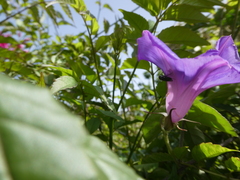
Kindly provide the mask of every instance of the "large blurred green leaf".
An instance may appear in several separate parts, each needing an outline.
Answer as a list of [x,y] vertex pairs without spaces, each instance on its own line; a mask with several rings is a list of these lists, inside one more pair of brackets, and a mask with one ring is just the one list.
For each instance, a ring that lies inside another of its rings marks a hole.
[[208,18],[203,15],[197,8],[187,5],[179,5],[175,6],[172,6],[169,8],[167,10],[164,14],[163,20],[168,20],[183,21],[192,23],[203,22],[207,22],[208,20]]
[[220,155],[227,152],[240,152],[236,150],[227,148],[217,144],[207,143],[201,143],[201,144],[194,147],[192,151],[192,155],[194,159],[198,161],[201,160],[208,158],[212,158]]
[[199,36],[199,35],[187,28],[179,26],[173,26],[160,31],[162,32],[158,35],[158,39],[159,38],[166,43],[181,44],[183,44],[194,47],[194,46],[203,45],[209,45],[209,42]]
[[121,162],[116,155],[111,152],[105,145],[97,139],[87,134],[83,127],[81,118],[75,116],[68,112],[55,101],[47,90],[18,82],[10,79],[1,75],[0,80],[1,85],[0,88],[0,135],[1,139],[0,150],[0,179],[3,180],[56,180],[95,180],[93,179],[107,180],[140,179],[132,170]]
[[234,130],[234,129],[226,118],[223,117],[220,113],[210,106],[201,102],[202,101],[196,100],[195,100],[193,104],[186,117],[186,118],[199,122],[203,125],[216,129],[220,131],[225,132],[233,136],[238,136]]

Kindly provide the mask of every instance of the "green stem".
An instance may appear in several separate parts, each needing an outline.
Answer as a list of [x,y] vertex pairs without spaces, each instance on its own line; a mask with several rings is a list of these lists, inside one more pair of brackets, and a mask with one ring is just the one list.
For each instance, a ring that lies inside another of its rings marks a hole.
[[82,15],[82,18],[86,27],[89,37],[91,45],[92,49],[91,47],[92,51],[91,50],[92,54],[95,64],[94,62],[95,66],[95,67],[97,74],[98,80],[100,84],[101,89],[103,89],[103,85],[100,77],[100,73],[98,67],[98,63],[96,57],[96,53],[95,48],[93,42],[93,41],[90,30],[89,30],[85,17],[84,19],[84,15]]
[[[139,130],[136,137],[133,145],[131,149],[130,147],[130,152],[128,158],[126,162],[128,164],[130,162],[132,155],[135,150],[135,149],[137,146],[138,142],[140,142],[142,135],[140,138],[141,129],[142,131],[143,126],[147,119],[150,114],[151,113],[148,113],[145,118],[140,128],[139,129]],[[152,111],[157,104],[157,102],[155,102],[152,106],[150,110],[150,112]]]
[[120,100],[117,106],[116,110],[118,110],[121,105],[125,95],[128,89],[128,87],[134,75],[136,70],[139,63],[139,61],[137,61],[137,62],[130,77],[128,82],[124,90]]
[[172,155],[172,150],[169,140],[169,135],[168,137],[169,131],[167,131],[163,130],[163,135],[164,141],[165,143],[169,154]]
[[114,123],[114,119],[112,118],[110,119],[109,132],[109,147],[112,151],[113,143],[113,135]]
[[178,2],[180,0],[177,0],[171,4],[167,9],[164,9],[166,10],[158,15],[160,16],[156,16],[156,22],[151,30],[152,33],[156,31],[154,30],[156,30],[159,23],[160,22],[161,22],[162,17],[166,14],[164,13],[168,11],[167,10]]
[[115,60],[115,67],[114,72],[113,87],[112,102],[114,104],[115,93],[116,81],[117,68],[119,55],[120,54],[116,53]]
[[154,78],[153,65],[151,62],[151,75],[152,79],[153,89],[155,95],[155,99],[159,106],[158,100],[158,96],[155,85]]
[[86,127],[87,117],[87,112],[86,107],[85,96],[84,91],[82,85],[80,85],[80,88],[83,95],[82,98],[82,104],[83,102],[82,107],[84,111],[83,110],[84,114],[84,119],[85,125]]
[[31,5],[27,7],[26,7],[23,9],[9,16],[0,22],[0,24],[1,24],[13,17],[25,11],[26,10],[30,9],[31,8],[40,4],[44,3],[46,2],[38,2],[36,3]]

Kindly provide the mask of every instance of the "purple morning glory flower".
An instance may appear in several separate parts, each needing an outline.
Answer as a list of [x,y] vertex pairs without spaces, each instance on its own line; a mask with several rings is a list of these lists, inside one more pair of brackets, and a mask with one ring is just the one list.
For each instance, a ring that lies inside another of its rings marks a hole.
[[240,64],[238,52],[231,36],[224,36],[218,40],[215,50],[210,50],[203,54],[194,58],[179,58],[169,47],[156,37],[146,30],[142,33],[142,37],[137,40],[138,46],[138,60],[145,60],[155,64],[157,66],[162,70],[166,77],[170,77],[171,81],[167,81],[168,89],[166,100],[166,107],[168,115],[171,111],[171,119],[173,123],[176,123],[184,117],[190,108],[194,100],[200,93],[209,88],[223,84],[240,83]]

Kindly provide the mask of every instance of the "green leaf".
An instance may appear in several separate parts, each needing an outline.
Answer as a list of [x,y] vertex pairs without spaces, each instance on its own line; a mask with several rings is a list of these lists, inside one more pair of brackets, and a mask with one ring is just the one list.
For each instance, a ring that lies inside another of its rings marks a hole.
[[191,23],[191,22],[193,23],[202,22],[206,22],[210,20],[202,14],[198,9],[188,5],[178,5],[176,6],[172,6],[166,10],[166,12],[164,14],[163,20],[168,20],[183,21]]
[[228,170],[232,172],[240,172],[240,158],[238,157],[233,157],[229,158],[226,162],[225,160],[225,164]]
[[60,5],[63,10],[68,17],[73,21],[72,13],[71,12],[67,4],[61,3],[60,4]]
[[122,118],[115,113],[111,111],[106,111],[99,109],[96,110],[98,111],[102,114],[109,117],[116,119],[114,120],[124,121]]
[[6,10],[7,10],[9,5],[8,5],[7,1],[1,1],[0,3],[2,7],[2,9],[6,14]]
[[164,153],[152,153],[152,154],[145,156],[142,161],[142,164],[151,163],[157,163],[167,161],[172,161],[174,160],[172,156],[170,154]]
[[87,8],[83,0],[54,0],[50,2],[49,2],[46,7],[48,7],[48,8],[53,5],[58,3],[62,3],[71,5],[78,13],[87,11]]
[[86,75],[87,79],[92,83],[96,80],[97,77],[95,71],[94,73],[93,69],[86,65],[81,62],[79,62],[79,69],[80,69],[82,74]]
[[149,29],[149,25],[147,20],[138,14],[131,12],[130,12],[120,9],[120,10],[123,14],[124,15],[124,19],[127,20],[129,25],[135,29],[135,31],[137,31],[140,36],[143,30],[147,30]]
[[205,142],[205,136],[203,132],[194,124],[196,123],[185,123],[185,126],[187,130],[188,131],[184,133],[187,134],[183,137],[185,137],[184,140],[188,146],[192,147],[203,142]]
[[189,153],[189,151],[188,147],[184,146],[185,147],[178,147],[174,148],[172,152],[175,158],[177,158],[181,160],[183,160],[185,156]]
[[165,97],[167,93],[167,82],[163,81],[164,82],[159,82],[157,85],[156,90],[159,96],[161,97]]
[[89,119],[86,123],[86,127],[88,130],[90,134],[91,134],[96,131],[99,127],[101,123],[101,120],[98,118],[93,118]]
[[42,87],[46,87],[44,76],[42,72],[40,74],[39,83],[38,81],[38,86]]
[[145,122],[144,122],[142,130],[144,139],[147,144],[151,142],[151,141],[155,139],[154,138],[158,137],[159,133],[161,132],[161,128],[160,123],[161,121],[164,116],[160,114],[151,114]]
[[118,157],[107,148],[105,144],[98,139],[89,135],[83,127],[81,118],[68,112],[53,99],[48,90],[17,81],[0,75],[0,83],[5,85],[0,86],[0,136],[1,140],[0,153],[0,173],[1,180],[19,179],[30,180],[92,180],[96,179],[103,180],[110,180],[114,179],[118,180],[129,179],[133,180],[140,179],[130,168],[120,161]]
[[61,76],[68,76],[66,75],[70,76],[73,75],[73,71],[72,70],[61,67],[58,67],[49,65],[45,65],[42,67],[47,67],[53,69],[54,69],[60,72]]
[[238,88],[239,86],[239,84],[231,84],[229,85],[221,86],[219,90],[218,88],[218,91],[213,92],[204,99],[203,102],[209,104],[216,104],[225,102],[228,98],[234,94],[235,94],[237,86]]
[[82,86],[83,92],[81,92],[85,94],[83,94],[84,96],[86,101],[91,101],[92,98],[97,97],[95,98],[100,98],[100,96],[94,85],[93,85],[90,83],[84,80],[81,80],[80,82],[80,86]]
[[179,4],[185,4],[198,7],[199,8],[205,8],[210,9],[208,8],[213,8],[214,5],[225,6],[225,4],[224,4],[218,0],[193,0],[195,1],[191,0],[180,0]]
[[229,134],[233,136],[238,136],[234,130],[234,129],[226,118],[223,117],[220,113],[210,106],[201,102],[202,101],[196,100],[195,100],[193,104],[186,117],[188,119],[190,119],[199,122],[203,125],[210,127]]
[[38,22],[41,27],[41,25],[39,13],[37,6],[31,6],[33,7],[29,7],[31,8],[29,9],[31,14],[32,14],[33,19],[37,22]]
[[28,67],[25,67],[23,63],[16,62],[12,61],[3,61],[1,62],[0,60],[0,71],[4,69],[6,73],[7,72],[16,72],[21,75],[21,76],[25,78],[26,77],[31,78],[29,79],[33,79],[37,81],[40,79],[34,74],[33,69]]
[[99,86],[96,86],[94,87],[95,89],[98,93],[100,98],[101,98],[102,102],[104,102],[110,110],[116,113],[116,110],[114,105],[111,100],[107,98],[104,92]]
[[46,2],[40,4],[42,7],[46,12],[52,21],[55,26],[58,26],[57,19],[57,15],[56,17],[57,12],[55,10],[53,6],[47,5],[44,3]]
[[104,24],[104,32],[107,33],[108,33],[110,26],[109,22],[108,22],[105,18],[103,22]]
[[125,104],[125,108],[129,106],[136,105],[141,105],[141,107],[143,107],[147,109],[150,109],[152,105],[152,103],[148,101],[144,100],[141,100],[134,97],[135,98],[129,98],[127,99]]
[[227,152],[240,152],[240,151],[223,147],[222,146],[217,144],[213,144],[209,142],[210,143],[201,143],[201,144],[194,147],[192,151],[192,155],[194,159],[198,161],[208,158],[212,158],[220,155]]
[[108,42],[109,44],[110,38],[109,36],[101,36],[97,38],[99,39],[96,40],[95,46],[95,50],[97,51],[104,47]]
[[0,36],[0,43],[7,43],[14,44],[18,44],[18,42],[13,38],[12,37],[8,37]]
[[96,18],[93,18],[91,21],[91,27],[90,25],[91,29],[91,33],[92,35],[96,35],[99,29],[99,25],[98,22]]
[[113,10],[109,4],[104,4],[103,7],[109,9],[110,11],[114,11]]
[[164,10],[168,5],[171,1],[172,0],[131,0],[135,3],[143,8],[147,11],[153,16],[158,16],[161,10]]
[[181,44],[183,44],[194,47],[200,45],[200,46],[205,45],[209,45],[209,42],[199,36],[199,35],[187,28],[179,26],[172,26],[174,27],[170,27],[163,30],[161,32],[158,36],[158,38],[159,38],[166,43]]
[[58,78],[57,78],[53,84],[51,90],[52,94],[54,94],[61,90],[62,90],[75,87],[79,84],[78,83],[73,77],[69,76],[62,76]]
[[[137,62],[137,60],[134,56],[133,58],[128,58],[125,60],[124,61],[120,69],[122,70],[125,69],[133,69],[135,66]],[[138,69],[142,69],[149,70],[150,66],[149,62],[147,61],[145,61],[141,60],[138,65],[137,67]]]
[[107,98],[104,92],[99,86],[95,86],[88,82],[84,80],[82,80],[80,81],[82,86],[84,87],[84,91],[86,95],[90,94],[91,95],[94,97],[100,98],[103,103],[110,109],[108,110],[114,111],[112,112],[116,113],[116,110],[114,105],[111,101],[111,100]]

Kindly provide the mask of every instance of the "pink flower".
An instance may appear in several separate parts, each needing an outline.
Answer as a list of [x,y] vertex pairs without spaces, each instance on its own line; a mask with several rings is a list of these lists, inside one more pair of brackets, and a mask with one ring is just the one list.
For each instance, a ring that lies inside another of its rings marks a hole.
[[7,49],[11,46],[7,43],[0,43],[0,48],[4,48]]

